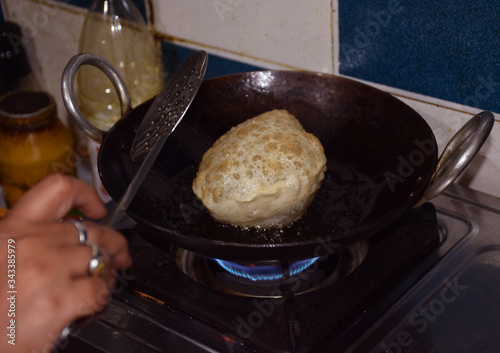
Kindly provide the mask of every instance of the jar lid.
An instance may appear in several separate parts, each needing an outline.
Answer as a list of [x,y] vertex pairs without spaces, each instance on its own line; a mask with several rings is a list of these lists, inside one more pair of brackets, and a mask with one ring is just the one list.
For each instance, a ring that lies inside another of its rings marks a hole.
[[3,95],[0,99],[0,116],[11,119],[25,119],[36,118],[43,119],[55,114],[57,110],[56,104],[53,98],[45,92],[39,91],[14,91]]

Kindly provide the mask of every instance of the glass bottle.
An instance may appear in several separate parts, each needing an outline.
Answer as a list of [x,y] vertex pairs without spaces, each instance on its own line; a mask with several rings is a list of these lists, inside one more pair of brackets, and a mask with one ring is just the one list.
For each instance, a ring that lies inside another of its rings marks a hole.
[[[98,55],[109,61],[120,73],[124,79],[130,94],[133,107],[158,94],[163,86],[165,76],[160,51],[140,12],[130,0],[94,0],[89,9],[82,28],[79,45],[79,52],[86,52]],[[117,94],[108,78],[100,71],[93,67],[85,66],[79,69],[77,76],[77,84],[79,104],[83,113],[91,123],[102,130],[108,130],[120,117],[120,106]]]
[[27,190],[49,174],[60,173],[70,175],[75,175],[76,163],[77,159],[73,147],[73,141],[71,133],[59,119],[57,115],[57,108],[54,99],[46,93],[41,91],[14,91],[1,96],[0,101],[0,182],[3,188],[7,206],[11,207]]
[[[157,95],[163,87],[166,75],[162,63],[161,53],[139,10],[130,0],[94,0],[89,8],[82,27],[79,44],[79,53],[83,52],[95,54],[107,60],[119,71],[127,86],[133,107]],[[76,78],[79,106],[84,116],[95,126],[104,131],[108,130],[121,116],[120,103],[116,92],[109,79],[97,68],[90,66],[84,66],[79,69]],[[111,200],[101,183],[97,166],[97,157],[100,145],[88,137],[88,150],[91,170],[94,186],[102,201],[107,202]]]

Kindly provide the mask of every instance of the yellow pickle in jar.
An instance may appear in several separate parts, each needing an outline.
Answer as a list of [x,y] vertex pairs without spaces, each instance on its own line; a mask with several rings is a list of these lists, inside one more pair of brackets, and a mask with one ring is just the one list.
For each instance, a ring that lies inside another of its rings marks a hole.
[[49,174],[60,173],[70,175],[75,175],[76,165],[74,155],[73,140],[70,132],[57,116],[57,109],[54,99],[45,92],[25,91],[16,91],[3,95],[0,99],[0,184],[3,188],[7,206],[11,207],[29,189]]

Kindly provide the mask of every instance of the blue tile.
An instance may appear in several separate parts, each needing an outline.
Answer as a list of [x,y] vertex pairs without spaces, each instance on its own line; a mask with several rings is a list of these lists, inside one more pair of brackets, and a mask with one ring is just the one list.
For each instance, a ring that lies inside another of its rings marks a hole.
[[[209,55],[207,69],[205,78],[220,76],[229,74],[242,72],[262,70],[262,68],[227,59],[214,55]],[[162,48],[163,58],[167,72],[171,73],[185,60],[192,54],[195,52],[194,50],[167,42],[162,42]]]
[[391,0],[374,0],[363,2],[339,0],[340,62],[340,73],[346,75],[479,108],[500,112],[500,61],[498,56],[500,47],[500,6],[496,0],[443,0],[438,2],[427,0],[407,0],[403,1]]

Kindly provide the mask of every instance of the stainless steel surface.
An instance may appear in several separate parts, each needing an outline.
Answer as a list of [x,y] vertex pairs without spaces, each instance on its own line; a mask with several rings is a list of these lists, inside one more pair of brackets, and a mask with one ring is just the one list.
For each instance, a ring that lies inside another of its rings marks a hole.
[[70,116],[78,127],[88,136],[99,143],[101,143],[104,135],[104,131],[100,130],[89,122],[83,114],[77,104],[77,99],[74,88],[74,82],[77,71],[83,65],[89,65],[94,66],[104,72],[111,81],[117,92],[120,102],[122,116],[132,108],[131,99],[124,81],[118,71],[106,60],[96,55],[88,53],[82,53],[76,55],[70,59],[63,72],[62,79],[62,96],[65,106],[68,111]]
[[174,73],[158,96],[157,96],[148,110],[139,127],[133,143],[135,147],[131,151],[131,156],[134,161],[142,160],[142,164],[118,202],[110,213],[104,224],[117,229],[123,218],[129,205],[160,152],[166,140],[175,129],[188,109],[200,85],[206,71],[207,55],[205,51],[198,51],[186,60]]
[[493,352],[497,350],[500,339],[497,334],[500,324],[496,315],[500,309],[499,295],[500,261],[500,199],[454,184],[446,192],[433,200],[438,212],[438,220],[441,230],[441,245],[431,256],[423,260],[421,266],[429,262],[434,263],[433,268],[407,293],[359,340],[347,351],[356,353],[389,351],[410,352]]
[[[454,135],[445,148],[438,162],[435,173],[428,188],[425,191],[422,197],[414,207],[418,207],[442,193],[445,189],[455,181],[460,174],[464,171],[480,149],[489,135],[493,126],[494,120],[493,114],[487,111],[483,111],[472,118]],[[447,162],[454,158],[453,162],[447,166]],[[465,144],[465,148],[461,151],[458,149]]]

